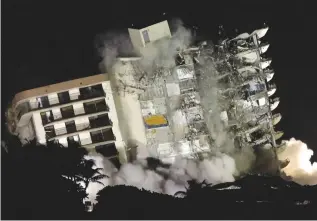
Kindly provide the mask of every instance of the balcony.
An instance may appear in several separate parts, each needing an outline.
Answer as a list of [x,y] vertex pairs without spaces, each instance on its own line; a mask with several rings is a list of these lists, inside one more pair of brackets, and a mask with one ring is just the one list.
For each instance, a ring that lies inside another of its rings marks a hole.
[[95,113],[103,111],[109,111],[109,108],[105,101],[105,99],[101,99],[101,100],[94,101],[85,103],[83,104],[86,115],[87,114]]
[[90,133],[91,137],[92,144],[93,143],[98,143],[106,141],[115,141],[115,137],[113,133],[112,129],[102,129],[104,130],[95,131]]
[[109,118],[108,114],[104,114],[102,115],[95,116],[89,117],[89,119],[90,127],[92,128],[96,128],[106,126],[112,126],[113,123],[112,122]]
[[[107,128],[109,129],[104,129],[90,132],[90,139],[88,139],[80,140],[80,143],[85,143],[85,145],[82,145],[83,147],[88,148],[96,146],[96,145],[93,144],[106,144],[115,142],[116,139],[114,134],[113,133],[111,128]],[[90,143],[87,143],[88,142]]]
[[67,106],[60,109],[61,113],[63,119],[71,118],[75,116],[74,109],[73,110],[73,105],[69,105],[71,106]]
[[84,100],[94,98],[101,97],[105,96],[105,93],[101,84],[92,86],[88,87],[82,88],[79,89],[80,93],[79,99],[82,100]]
[[120,163],[118,155],[120,155],[119,154],[116,147],[115,143],[109,143],[111,144],[106,144],[97,146],[95,147],[96,151],[97,152],[101,154],[111,162],[114,166],[118,168],[120,167]]
[[[19,104],[16,108],[18,115],[17,119],[20,120],[21,116],[29,112],[58,106],[78,101],[91,99],[101,97],[105,97],[105,93],[103,89],[102,84],[97,84],[99,85],[94,85],[89,87],[79,88],[80,93],[75,100],[73,94],[69,94],[69,91],[65,91],[63,92],[57,93],[57,97],[49,100],[48,96],[44,96],[37,98],[35,102],[26,102]],[[73,99],[70,98],[72,97]]]
[[76,121],[73,120],[65,122],[66,132],[67,134],[74,133],[77,131],[75,122]]
[[51,123],[59,121],[77,117],[96,113],[109,111],[109,108],[105,101],[104,97],[103,99],[101,99],[85,103],[83,103],[85,113],[81,114],[75,115],[73,107],[73,105],[71,105],[61,108],[61,114],[62,115],[58,116],[53,115],[52,111],[42,112],[41,113],[42,122],[44,126]]
[[76,124],[74,120],[67,121],[65,122],[65,126],[66,127],[55,130],[53,125],[45,127],[46,135],[47,139],[51,140],[52,139],[58,136],[62,136],[72,134],[83,131],[88,130],[105,127],[112,127],[112,122],[109,118],[107,114],[103,114],[101,115],[89,117],[89,121],[88,125],[87,123]]
[[95,147],[96,151],[101,154],[105,157],[110,158],[115,157],[119,154],[118,153],[115,143],[109,143],[111,144],[100,145]]

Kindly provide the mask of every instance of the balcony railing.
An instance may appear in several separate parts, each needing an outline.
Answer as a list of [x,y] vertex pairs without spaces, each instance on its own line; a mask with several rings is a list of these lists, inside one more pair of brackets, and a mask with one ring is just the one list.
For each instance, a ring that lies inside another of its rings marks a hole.
[[[90,139],[84,139],[79,142],[84,143],[86,143],[83,145],[88,145],[98,143],[110,141],[114,141],[116,140],[115,136],[112,131],[112,129],[103,129],[98,131],[90,132]],[[89,143],[86,142],[88,141]]]
[[76,115],[75,114],[73,109],[65,110],[61,110],[61,115],[53,115],[51,111],[50,110],[50,114],[47,118],[46,114],[42,113],[44,114],[41,113],[42,122],[44,126],[50,123],[56,122],[62,120],[66,120],[75,117],[82,116],[90,114],[92,114],[100,112],[109,111],[109,108],[103,98],[102,100],[101,100],[87,104],[84,103],[84,107],[85,113]]
[[[47,139],[51,139],[57,136],[62,136],[68,134],[70,134],[87,130],[99,128],[104,127],[108,127],[106,126],[112,127],[113,122],[109,119],[108,115],[100,115],[95,118],[91,119],[89,119],[89,123],[84,123],[80,124],[70,123],[68,125],[67,121],[65,124],[65,128],[61,128],[56,130],[55,131],[53,126],[47,127],[49,129],[45,129],[47,137]],[[79,128],[81,129],[76,129]]]
[[108,158],[113,157],[118,155],[118,153],[115,143],[111,143],[111,144],[100,145],[95,147],[96,151],[100,153],[104,156]]
[[95,118],[91,118],[89,119],[90,125],[92,128],[96,128],[106,126],[112,126],[113,123],[112,122],[107,114],[105,115],[100,115]]
[[[20,117],[24,114],[28,112],[47,108],[54,107],[65,104],[73,102],[91,99],[101,97],[105,97],[105,93],[102,87],[102,85],[96,85],[91,87],[91,89],[87,89],[90,87],[82,88],[80,88],[80,93],[77,99],[71,99],[69,98],[74,96],[67,91],[58,93],[58,97],[56,98],[50,99],[49,100],[47,96],[43,96],[47,98],[45,99],[41,99],[41,102],[37,101],[31,103],[27,102],[18,105],[17,109],[19,109],[21,105],[27,106],[27,107],[22,113],[21,111]],[[18,120],[20,119],[18,116]]]

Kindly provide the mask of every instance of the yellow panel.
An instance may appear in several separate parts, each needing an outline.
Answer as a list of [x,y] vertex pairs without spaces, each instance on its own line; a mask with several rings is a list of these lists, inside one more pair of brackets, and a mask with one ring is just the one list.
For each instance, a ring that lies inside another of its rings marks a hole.
[[150,116],[144,117],[144,119],[145,123],[150,126],[159,125],[163,125],[167,124],[167,122],[166,118],[162,115],[152,115],[154,116]]

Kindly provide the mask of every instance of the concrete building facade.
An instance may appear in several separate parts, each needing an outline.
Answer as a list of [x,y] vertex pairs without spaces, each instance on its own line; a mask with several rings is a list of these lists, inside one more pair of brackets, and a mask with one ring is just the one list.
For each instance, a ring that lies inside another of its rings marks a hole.
[[24,91],[15,95],[10,112],[9,126],[14,134],[17,134],[22,141],[30,140],[35,138],[37,142],[44,145],[51,141],[59,143],[67,148],[73,142],[77,142],[83,147],[89,150],[95,150],[100,152],[110,158],[121,158],[123,161],[125,157],[125,146],[120,132],[118,118],[110,82],[107,74],[101,74],[64,82],[42,87]]

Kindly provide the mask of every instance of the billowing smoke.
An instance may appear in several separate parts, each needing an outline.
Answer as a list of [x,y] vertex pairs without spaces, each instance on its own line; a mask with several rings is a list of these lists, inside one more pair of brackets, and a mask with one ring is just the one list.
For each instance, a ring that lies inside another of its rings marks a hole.
[[285,145],[282,150],[278,152],[278,156],[279,160],[283,160],[284,161],[288,159],[291,162],[284,168],[282,170],[286,175],[291,177],[293,181],[298,183],[302,185],[317,185],[317,162],[311,163],[310,159],[313,155],[313,151],[308,148],[306,144],[299,140],[293,138],[288,141],[285,141]]
[[99,35],[96,37],[96,41],[95,43],[100,56],[102,57],[102,60],[100,64],[100,69],[105,72],[108,72],[112,67],[116,61],[116,60],[119,55],[122,56],[130,56],[135,54],[132,44],[128,35],[128,33],[116,32],[110,32],[112,33],[107,33]]
[[137,160],[131,163],[127,163],[121,166],[120,170],[118,170],[112,166],[110,162],[98,154],[95,153],[87,155],[86,159],[94,159],[96,162],[96,167],[104,169],[103,174],[110,176],[100,181],[104,184],[104,186],[97,183],[90,183],[87,189],[87,193],[89,194],[89,200],[96,203],[95,198],[98,191],[107,186],[124,185],[132,186],[154,192],[172,195],[179,191],[185,191],[188,186],[188,181],[193,180],[200,182],[206,181],[208,183],[215,184],[234,181],[234,175],[236,168],[234,159],[227,155],[219,153],[212,157],[199,161],[191,159],[179,158],[176,159],[174,164],[168,165],[162,163],[157,160],[158,164],[154,167],[150,165],[150,158]]

